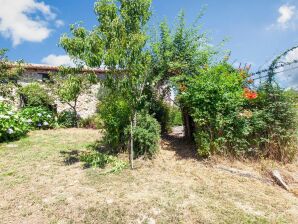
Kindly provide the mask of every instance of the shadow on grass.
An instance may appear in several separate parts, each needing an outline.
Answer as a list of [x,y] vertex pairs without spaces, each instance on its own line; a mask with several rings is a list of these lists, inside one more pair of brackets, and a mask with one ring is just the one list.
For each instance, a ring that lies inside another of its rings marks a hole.
[[68,151],[60,151],[60,152],[63,156],[64,158],[63,163],[66,165],[71,165],[76,163],[80,161],[79,157],[80,151],[76,150],[70,150]]
[[62,154],[63,159],[63,163],[68,166],[79,162],[83,162],[83,168],[86,169],[92,167],[90,163],[92,159],[92,155],[94,155],[94,153],[99,153],[107,155],[112,155],[117,156],[117,154],[112,152],[105,147],[103,145],[101,141],[96,141],[86,147],[86,150],[73,150],[69,149],[64,151],[60,151],[61,156]]

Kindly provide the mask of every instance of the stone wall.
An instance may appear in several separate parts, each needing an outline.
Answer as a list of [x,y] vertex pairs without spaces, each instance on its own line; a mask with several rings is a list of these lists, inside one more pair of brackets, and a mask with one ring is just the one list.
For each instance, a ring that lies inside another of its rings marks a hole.
[[[96,113],[97,108],[97,104],[98,102],[96,97],[100,86],[99,84],[97,85],[93,85],[90,89],[86,91],[86,93],[81,95],[78,100],[77,111],[78,111],[78,115],[82,118],[86,118],[93,115],[95,113]],[[25,73],[22,77],[19,82],[20,85],[24,86],[29,84],[33,82],[38,82],[42,85],[43,82],[47,75],[48,74],[32,73]],[[5,99],[0,96],[0,101],[7,101],[11,104],[16,108],[20,108],[21,105],[20,98],[18,97],[16,89],[14,91],[13,89],[14,100]],[[65,110],[70,110],[70,106],[64,103],[63,103],[56,99],[55,103],[57,107],[57,112],[59,113]],[[53,97],[56,98],[58,97]]]
[[[79,97],[78,102],[77,108],[78,114],[81,118],[86,118],[91,116],[95,113],[96,113],[97,108],[97,104],[98,102],[96,97],[99,89],[100,87],[100,85],[93,85],[88,91],[87,93],[83,94]],[[70,109],[69,105],[61,103],[58,99],[55,103],[56,103],[57,107],[57,112],[59,113],[63,111],[64,110],[68,110]]]

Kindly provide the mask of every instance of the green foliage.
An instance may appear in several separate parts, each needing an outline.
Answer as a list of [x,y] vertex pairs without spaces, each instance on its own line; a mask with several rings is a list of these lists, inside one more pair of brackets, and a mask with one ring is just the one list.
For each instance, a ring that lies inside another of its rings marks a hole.
[[[99,114],[102,121],[105,132],[103,139],[104,146],[109,149],[108,151],[116,153],[120,152],[128,147],[130,132],[130,119],[129,121],[130,108],[127,102],[120,96],[109,94],[111,95],[106,96],[99,106]],[[134,138],[134,152],[136,157],[143,155],[150,157],[157,152],[160,135],[160,126],[158,122],[152,117],[148,115],[144,114],[145,115],[138,115],[136,120],[138,120],[133,132]]]
[[[136,117],[138,122],[136,128],[133,129],[134,143],[135,144],[134,149],[134,153],[135,157],[144,156],[151,158],[157,152],[159,148],[160,138],[161,129],[160,125],[155,118],[147,114],[140,114]],[[129,126],[126,130],[126,135],[129,136],[130,128]]]
[[102,120],[105,133],[103,139],[104,144],[108,147],[111,151],[118,152],[124,149],[127,144],[127,140],[125,139],[124,132],[125,128],[129,125],[129,120],[130,108],[127,102],[123,97],[119,96],[115,92],[115,95],[111,94],[107,95],[99,104],[99,115]]
[[117,158],[116,156],[110,155],[93,150],[82,153],[80,156],[80,161],[84,162],[86,167],[102,168],[102,169],[107,167],[108,165],[111,167],[108,171],[104,172],[104,174],[113,173],[118,173],[120,172],[127,167],[127,163]]
[[60,112],[58,115],[57,122],[60,127],[69,128],[76,127],[76,116],[73,111],[63,110],[65,111]]
[[0,142],[9,141],[18,139],[23,136],[25,136],[28,131],[29,131],[28,126],[25,119],[21,117],[18,113],[14,112],[9,106],[3,103],[0,103]]
[[160,36],[158,40],[156,40],[152,47],[153,49],[153,69],[157,80],[158,78],[158,86],[168,85],[168,81],[173,77],[179,77],[181,78],[185,76],[196,75],[203,66],[210,64],[211,60],[211,56],[215,54],[215,52],[209,44],[205,33],[201,32],[201,27],[197,23],[200,18],[201,18],[202,14],[199,15],[197,20],[190,27],[186,27],[184,12],[182,11],[179,15],[174,29],[170,30],[169,26],[166,21],[162,22],[160,25]]
[[252,151],[256,154],[286,162],[293,160],[297,151],[297,112],[292,97],[289,97],[288,93],[277,86],[265,85],[260,87],[259,91],[259,97],[252,103],[244,106],[252,110],[253,115],[249,123],[251,130],[248,140]]
[[246,130],[239,130],[239,125],[235,125],[239,122],[238,115],[244,101],[243,92],[243,86],[244,82],[242,76],[230,66],[226,64],[221,64],[208,69],[202,69],[199,75],[188,78],[185,82],[180,84],[180,102],[188,107],[196,125],[196,130],[195,139],[199,148],[198,153],[202,156],[207,156],[213,152],[217,152],[224,149],[223,146],[227,146],[231,150],[239,150],[238,148],[243,143],[239,142],[236,135]]
[[27,85],[20,88],[19,88],[18,92],[21,96],[26,107],[43,107],[47,108],[52,109],[54,102],[53,98],[48,94],[48,89],[47,91],[44,87],[37,83],[31,83]]
[[102,121],[99,115],[98,114],[94,114],[96,115],[93,115],[89,117],[84,119],[80,119],[79,123],[79,127],[83,128],[94,129],[101,129],[103,126]]
[[246,80],[247,74],[243,71],[239,71],[234,69],[225,62],[207,69],[202,69],[199,75],[186,79],[181,83],[179,97],[180,102],[188,108],[195,123],[195,138],[198,148],[198,154],[205,157],[215,153],[227,153],[235,155],[246,155],[271,158],[286,162],[294,158],[295,152],[297,149],[295,136],[297,129],[296,117],[292,102],[286,97],[285,92],[278,87],[273,87],[268,85],[260,87],[256,99],[250,98],[246,98],[244,88],[247,84]]
[[170,120],[170,126],[173,127],[177,126],[181,126],[183,125],[182,118],[181,110],[177,107],[176,106],[172,106],[171,108],[170,106],[170,116],[169,114]]
[[19,114],[22,118],[26,119],[27,123],[31,130],[32,129],[47,129],[55,127],[56,124],[54,116],[52,112],[46,108],[40,107],[29,107],[22,109]]
[[154,117],[159,123],[161,127],[161,132],[164,133],[169,133],[171,130],[171,119],[170,114],[171,110],[170,106],[161,99],[153,99],[151,103],[149,109],[149,113],[153,115]]
[[[60,39],[60,44],[72,58],[76,58],[84,62],[87,66],[94,67],[98,67],[104,64],[109,71],[111,75],[101,80],[104,86],[111,91],[116,92],[123,97],[131,109],[126,114],[134,126],[135,122],[136,113],[142,109],[141,105],[144,100],[144,90],[146,85],[150,85],[151,63],[151,57],[149,49],[146,48],[148,37],[146,33],[145,28],[150,18],[151,14],[150,8],[151,4],[151,0],[100,0],[95,3],[94,10],[99,24],[90,31],[80,26],[71,26],[72,37],[64,36]],[[116,127],[117,124],[122,125],[122,122],[115,121],[109,122],[103,118],[105,124],[108,129],[106,130],[107,142],[113,147],[121,147],[124,143],[119,136],[121,127]],[[112,138],[112,132],[116,132],[116,136]],[[120,145],[114,145],[117,141]],[[118,104],[113,107],[118,107]]]
[[0,96],[6,98],[13,100],[14,98],[13,89],[18,86],[17,79],[18,81],[19,76],[23,73],[23,69],[21,65],[21,62],[15,62],[13,67],[12,64],[7,58],[6,55],[7,50],[5,49],[0,49]]
[[285,91],[285,97],[287,97],[295,106],[298,111],[298,91],[293,89],[289,89]]
[[83,72],[81,67],[75,68],[64,68],[62,67],[59,72],[59,74],[51,74],[51,83],[52,87],[56,93],[60,100],[60,101],[69,105],[73,112],[75,120],[75,125],[77,128],[79,118],[77,112],[77,107],[78,99],[83,93],[87,92],[91,85],[95,84],[97,81],[96,75],[91,73],[87,74]]

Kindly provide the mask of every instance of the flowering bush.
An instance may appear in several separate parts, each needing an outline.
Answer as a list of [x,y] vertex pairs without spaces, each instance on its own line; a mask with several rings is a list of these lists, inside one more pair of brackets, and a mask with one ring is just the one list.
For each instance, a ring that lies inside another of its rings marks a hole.
[[24,108],[20,113],[20,116],[25,119],[30,129],[44,129],[53,128],[55,125],[55,119],[53,113],[47,109],[46,109],[42,107],[26,107],[28,108]]
[[0,104],[0,142],[8,141],[17,139],[25,135],[29,130],[25,120],[17,113],[13,111],[12,110],[8,105],[1,103]]
[[245,155],[262,156],[284,161],[289,161],[294,158],[295,153],[297,150],[295,133],[297,129],[296,116],[293,105],[285,95],[283,90],[278,87],[274,87],[267,85],[259,87],[258,91],[254,91],[249,88],[248,75],[231,67],[230,65],[224,63],[207,69],[202,69],[201,73],[183,80],[183,92],[180,87],[179,99],[181,104],[189,110],[190,114],[194,121],[195,130],[194,137],[198,147],[198,154],[201,156],[208,156],[214,153],[231,153],[234,155]]
[[256,99],[258,96],[257,92],[255,91],[250,90],[249,88],[245,87],[244,90],[244,97],[249,100],[252,99]]

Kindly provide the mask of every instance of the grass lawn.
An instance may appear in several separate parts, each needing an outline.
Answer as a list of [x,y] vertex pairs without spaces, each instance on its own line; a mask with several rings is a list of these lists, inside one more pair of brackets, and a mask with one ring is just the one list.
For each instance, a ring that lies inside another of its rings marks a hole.
[[[132,171],[128,169],[119,174],[100,175],[100,169],[84,169],[82,164],[76,161],[75,157],[71,160],[65,161],[66,152],[74,152],[84,150],[85,146],[100,138],[99,132],[94,130],[74,129],[59,129],[61,130],[37,131],[31,132],[28,137],[12,143],[0,144],[0,223],[151,223],[294,223],[298,223],[298,199],[294,194],[290,193],[275,185],[264,183],[258,180],[236,175],[216,168],[218,164],[257,171],[259,166],[247,162],[231,161],[204,162],[195,160],[185,146],[177,142],[179,146],[172,147],[170,139],[163,141],[163,146],[156,159],[149,161],[136,160],[136,169]],[[281,167],[294,175],[298,175],[297,162]]]

